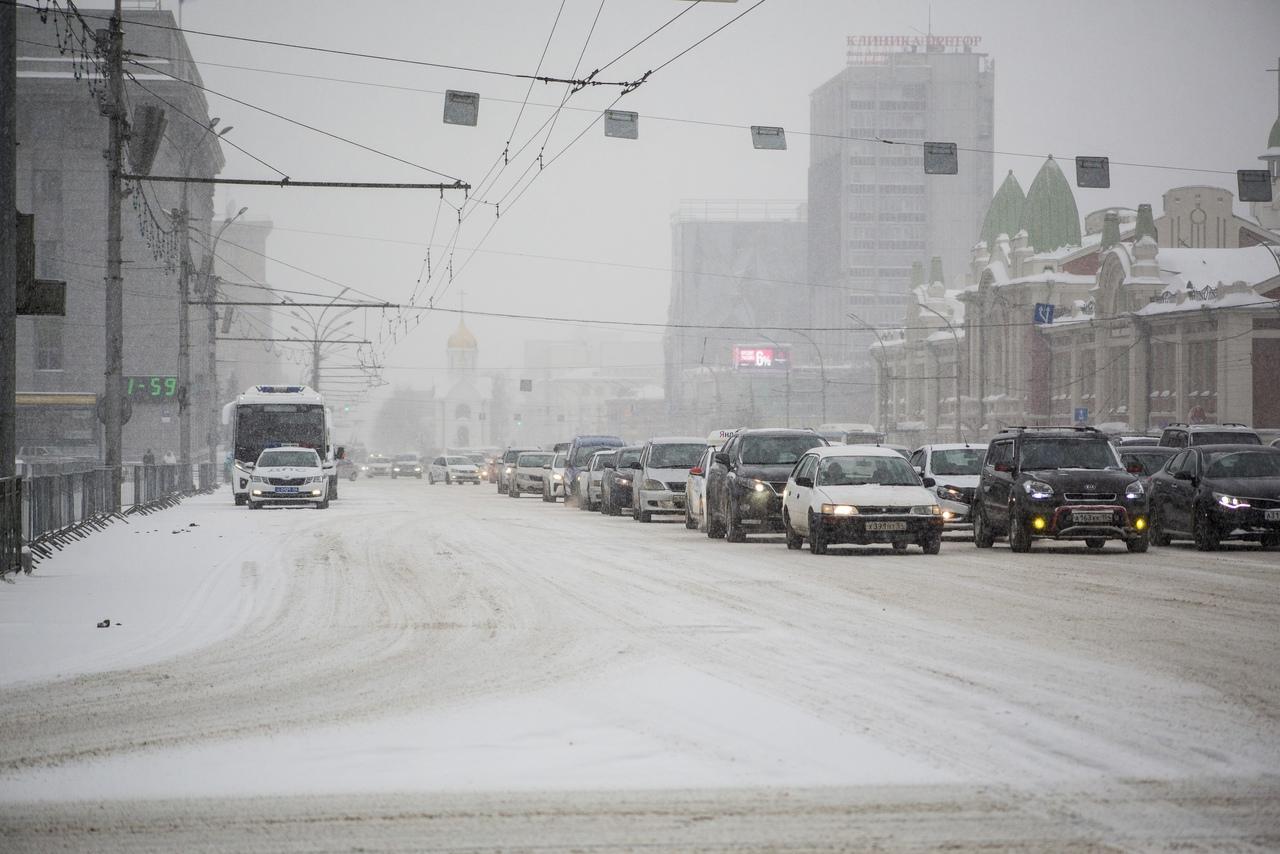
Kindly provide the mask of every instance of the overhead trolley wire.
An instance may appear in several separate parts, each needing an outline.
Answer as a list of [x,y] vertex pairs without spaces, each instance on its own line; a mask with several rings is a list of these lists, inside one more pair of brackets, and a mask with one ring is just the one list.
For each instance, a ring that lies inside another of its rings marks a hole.
[[434,169],[315,126],[215,90],[194,81],[186,79],[132,58],[126,58],[127,62],[186,84],[203,92],[217,96],[327,137],[414,168],[448,179],[457,183],[462,183],[460,178]]

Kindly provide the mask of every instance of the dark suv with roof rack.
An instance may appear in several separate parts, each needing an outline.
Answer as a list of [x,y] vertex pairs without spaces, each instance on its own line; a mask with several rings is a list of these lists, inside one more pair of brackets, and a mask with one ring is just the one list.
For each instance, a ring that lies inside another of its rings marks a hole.
[[1107,435],[1089,427],[1010,427],[991,440],[980,477],[973,512],[975,543],[979,548],[990,548],[997,536],[1007,536],[1012,552],[1029,552],[1034,539],[1083,540],[1090,549],[1101,549],[1109,539],[1123,540],[1130,552],[1145,552],[1148,547],[1148,502],[1146,491],[1134,474],[1124,470]]
[[1257,433],[1246,425],[1233,422],[1225,422],[1218,424],[1198,424],[1176,423],[1167,425],[1162,431],[1159,441],[1159,446],[1178,448],[1204,445],[1235,444],[1261,445],[1262,441]]

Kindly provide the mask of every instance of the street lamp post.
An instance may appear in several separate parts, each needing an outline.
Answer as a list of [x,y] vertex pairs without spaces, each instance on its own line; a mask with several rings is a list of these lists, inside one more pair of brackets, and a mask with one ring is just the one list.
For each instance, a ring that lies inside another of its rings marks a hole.
[[[190,276],[192,267],[189,240],[190,209],[189,204],[189,183],[182,182],[180,207],[176,215],[181,234],[180,239],[181,252],[179,282],[178,321],[178,346],[179,459],[183,487],[191,488],[191,411],[190,378]],[[214,131],[221,119],[213,117],[202,134],[184,153],[182,159],[184,178],[189,178],[197,154],[207,137]],[[215,136],[222,137],[233,128],[229,126],[216,131]]]
[[355,311],[356,306],[351,307],[332,316],[326,324],[325,317],[349,289],[344,287],[334,298],[315,315],[303,308],[289,312],[295,319],[309,327],[309,331],[303,331],[295,327],[291,327],[300,337],[309,338],[312,344],[312,361],[311,386],[316,392],[320,390],[322,351],[322,346],[332,335],[353,324],[353,319],[336,326],[338,321]]
[[877,361],[880,378],[878,384],[878,404],[880,411],[880,431],[887,438],[888,431],[887,427],[888,423],[887,402],[889,392],[888,383],[888,375],[886,363],[887,353],[883,339],[876,328],[852,312],[847,312],[846,316],[852,319],[874,335],[878,342],[880,355]]
[[952,323],[943,315],[934,309],[922,303],[918,303],[919,307],[935,315],[944,322],[953,336],[955,357],[955,442],[963,442],[961,405],[961,384],[960,375],[961,355],[957,331]]
[[206,383],[209,390],[210,412],[207,440],[208,444],[209,464],[216,464],[219,429],[219,401],[217,389],[217,360],[216,356],[217,324],[216,288],[212,271],[218,242],[230,225],[247,211],[248,207],[241,207],[235,215],[225,220],[213,238],[203,259],[201,274],[201,284],[200,293],[207,306],[207,315],[208,357]]
[[821,389],[821,419],[822,423],[826,423],[827,419],[826,394],[827,383],[825,371],[825,362],[820,348],[811,336],[797,329],[791,329],[790,331],[801,335],[811,343],[818,358],[820,367]]
[[[785,426],[790,428],[790,360],[788,357],[785,373]],[[782,349],[781,345],[774,339],[762,333],[757,333],[762,337],[768,340],[774,345],[775,351],[775,359],[778,351]]]

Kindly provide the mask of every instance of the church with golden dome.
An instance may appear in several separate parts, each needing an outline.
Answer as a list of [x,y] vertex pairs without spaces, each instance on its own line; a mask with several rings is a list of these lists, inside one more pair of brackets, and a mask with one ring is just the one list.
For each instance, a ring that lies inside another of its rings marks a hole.
[[478,342],[475,336],[467,327],[464,320],[460,320],[458,326],[446,341],[446,356],[447,372],[443,381],[435,390],[435,446],[442,451],[482,448],[493,445],[495,379],[480,375],[478,368]]

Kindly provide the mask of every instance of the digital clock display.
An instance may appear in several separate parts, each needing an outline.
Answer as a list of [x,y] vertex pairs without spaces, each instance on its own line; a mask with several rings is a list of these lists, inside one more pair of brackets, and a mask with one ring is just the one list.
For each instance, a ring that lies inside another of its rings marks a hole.
[[176,376],[128,376],[123,378],[125,389],[125,395],[127,399],[143,401],[165,401],[176,400],[178,396],[178,382]]

